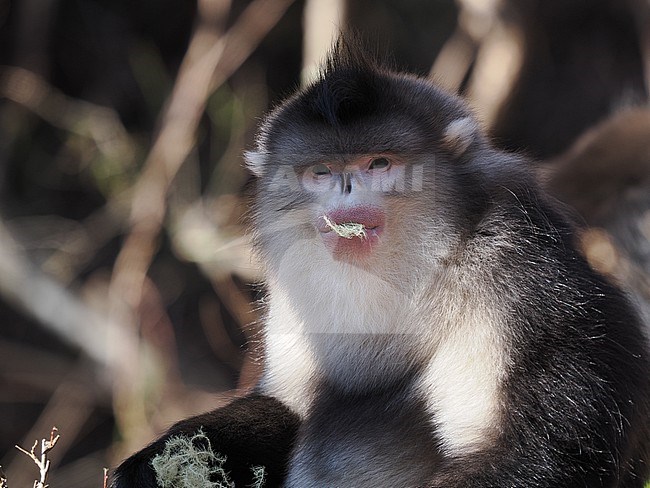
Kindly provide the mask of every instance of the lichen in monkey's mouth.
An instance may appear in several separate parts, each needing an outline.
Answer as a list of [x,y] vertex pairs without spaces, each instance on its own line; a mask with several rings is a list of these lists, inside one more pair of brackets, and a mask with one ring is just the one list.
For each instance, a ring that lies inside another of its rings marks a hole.
[[325,214],[322,217],[329,228],[340,237],[347,239],[351,239],[357,237],[363,239],[367,238],[366,228],[364,224],[353,222],[348,222],[339,224],[332,222]]
[[375,206],[363,205],[356,205],[331,209],[318,215],[315,225],[321,235],[324,245],[336,259],[357,261],[372,255],[380,244],[380,237],[384,231],[385,217],[383,210]]

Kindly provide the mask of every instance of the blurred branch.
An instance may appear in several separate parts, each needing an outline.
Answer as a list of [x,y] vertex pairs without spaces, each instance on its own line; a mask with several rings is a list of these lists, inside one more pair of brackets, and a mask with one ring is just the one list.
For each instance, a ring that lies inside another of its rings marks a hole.
[[[217,212],[226,213],[230,212],[235,205],[242,205],[241,200],[222,197],[213,201],[204,198],[191,205],[177,206],[170,214],[169,230],[175,252],[185,260],[196,263],[210,280],[219,280],[234,273],[250,281],[259,281],[259,266],[252,252],[252,245],[250,236],[241,236],[241,228],[232,229],[227,226],[221,226],[212,218]],[[238,322],[244,324],[248,322]]]
[[[174,177],[194,146],[197,128],[210,94],[234,73],[282,16],[293,0],[256,0],[249,5],[226,34],[221,36],[215,20],[214,3],[206,0],[199,2],[199,10],[202,17],[192,38],[161,122],[161,129],[146,160],[144,168],[134,190],[131,217],[131,229],[116,262],[111,285],[111,295],[134,310],[140,300],[145,276],[155,253],[156,243],[166,212],[166,196]],[[214,7],[206,15],[207,7]],[[220,12],[225,15],[225,8]]]
[[85,101],[68,97],[46,82],[43,78],[28,70],[17,67],[3,66],[0,70],[0,95],[25,107],[52,125],[83,137],[91,138],[98,149],[108,158],[125,166],[133,164],[135,160],[135,145],[114,110]]
[[224,44],[223,54],[218,61],[211,83],[210,92],[214,91],[236,71],[253,52],[258,45],[282,17],[294,0],[254,0],[242,13],[235,24],[231,27],[224,37]]
[[[443,46],[429,73],[441,86],[453,92],[458,92],[464,89],[473,108],[477,110],[486,126],[491,126],[499,108],[512,88],[516,77],[521,69],[523,45],[522,34],[514,24],[506,21],[500,15],[500,11],[503,7],[500,0],[483,1],[467,0],[457,0],[460,10],[456,30]],[[466,81],[468,86],[463,86]]]
[[331,48],[338,34],[345,27],[346,13],[346,0],[306,0],[304,12],[303,45],[303,63],[301,75],[302,84],[305,85],[314,79],[327,53]]
[[[131,325],[134,331],[139,318],[138,311],[142,302],[147,273],[157,249],[157,242],[167,211],[167,195],[173,180],[195,145],[197,129],[209,97],[218,86],[230,77],[248,57],[263,38],[282,16],[293,0],[255,0],[247,7],[227,33],[223,34],[220,26],[225,23],[230,5],[227,0],[218,1],[202,0],[198,2],[199,20],[182,63],[173,89],[160,120],[160,129],[133,189],[131,209],[130,228],[115,263],[108,294],[112,317],[117,317]],[[125,445],[139,443],[147,411],[142,390],[133,374],[136,359],[125,352],[124,364],[114,392],[118,426],[125,438]]]
[[123,192],[111,197],[106,204],[89,215],[81,221],[81,228],[84,232],[85,238],[75,253],[66,253],[64,249],[57,249],[42,266],[47,271],[59,269],[68,269],[67,276],[63,276],[59,271],[57,278],[63,282],[69,282],[78,277],[79,272],[96,256],[98,251],[112,239],[121,233],[125,225],[129,209],[128,192]]
[[[38,267],[12,235],[12,227],[0,220],[0,295],[29,314],[58,336],[77,347],[107,371],[107,378],[112,384],[116,427],[124,437],[122,448],[130,450],[150,438],[151,405],[160,401],[167,409],[175,403],[151,386],[157,381],[173,384],[175,367],[169,353],[174,351],[173,332],[157,287],[148,285],[147,273],[157,250],[157,240],[168,212],[167,194],[179,170],[195,147],[197,130],[210,95],[237,70],[284,14],[294,0],[253,0],[226,33],[222,29],[229,15],[229,0],[198,0],[199,19],[159,124],[159,131],[135,184],[123,192],[108,192],[108,203],[76,225],[77,234],[70,236],[51,219],[59,242],[77,244],[60,247],[50,240],[53,251],[44,262],[48,269],[66,269],[68,283],[107,241],[123,230],[127,221],[128,231],[114,266],[108,290],[101,287],[101,278],[85,285],[85,295],[73,293]],[[6,105],[29,115],[34,114],[53,126],[73,135],[73,143],[81,137],[91,142],[83,145],[108,160],[134,167],[137,155],[137,144],[126,131],[114,110],[68,97],[31,71],[16,67],[0,67],[0,96],[14,102]],[[93,398],[79,398],[70,392],[69,382],[62,382],[50,399],[35,428],[57,416],[59,422],[67,423],[66,438],[72,441],[92,410]],[[249,319],[243,297],[228,289],[228,294],[239,317]],[[230,240],[219,245],[223,253],[237,247],[241,242]],[[39,221],[30,220],[27,224],[32,225],[40,232]],[[12,468],[27,460],[15,459]],[[230,149],[234,149],[236,139],[232,139]],[[237,351],[231,350],[234,360]]]
[[453,93],[459,93],[463,82],[476,58],[478,47],[477,43],[468,34],[462,26],[457,26],[456,30],[443,46],[438,55],[430,71],[429,76],[446,89]]
[[120,358],[116,353],[127,343],[137,341],[133,332],[112,322],[84,303],[80,299],[35,267],[20,251],[1,220],[0,222],[0,294],[9,301],[23,310],[67,342],[78,347],[100,365],[113,371],[119,363]]

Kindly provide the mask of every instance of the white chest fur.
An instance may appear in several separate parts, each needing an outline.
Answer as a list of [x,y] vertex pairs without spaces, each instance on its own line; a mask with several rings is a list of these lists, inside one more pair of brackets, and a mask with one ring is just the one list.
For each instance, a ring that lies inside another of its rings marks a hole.
[[[360,386],[377,381],[376,376],[396,374],[406,367],[412,352],[418,350],[411,343],[425,333],[425,329],[412,318],[415,309],[411,293],[386,281],[382,275],[347,263],[334,261],[326,254],[319,239],[304,239],[284,250],[281,261],[269,278],[269,314],[266,325],[267,343],[267,382],[280,382],[280,378],[293,384],[308,380],[315,369],[320,370],[331,380],[345,385]],[[302,373],[303,367],[297,363],[308,358],[310,374]],[[398,335],[402,338],[397,342],[385,338]],[[284,372],[297,376],[289,378]]]
[[455,324],[459,327],[442,340],[420,379],[418,386],[430,413],[443,451],[448,454],[457,454],[475,450],[489,443],[498,426],[501,384],[505,373],[504,345],[498,332],[498,325],[490,315],[466,311],[456,318],[462,321]]
[[[318,258],[310,260],[311,268],[297,267],[294,263],[305,262],[303,253],[311,251],[315,256],[320,250],[316,243],[311,250],[309,242],[302,241],[299,246],[291,247],[284,253],[284,262],[271,282],[270,309],[267,324],[267,365],[263,385],[266,392],[277,397],[302,414],[306,414],[313,396],[313,388],[321,376],[328,376],[353,390],[403,372],[413,361],[419,364],[422,372],[417,379],[416,388],[431,417],[431,428],[436,431],[444,452],[454,454],[475,450],[488,442],[498,425],[501,386],[507,365],[507,342],[497,299],[486,288],[464,276],[448,274],[439,277],[437,284],[421,295],[398,289],[374,274],[340,263],[320,263]],[[372,340],[376,336],[393,337],[389,342]]]

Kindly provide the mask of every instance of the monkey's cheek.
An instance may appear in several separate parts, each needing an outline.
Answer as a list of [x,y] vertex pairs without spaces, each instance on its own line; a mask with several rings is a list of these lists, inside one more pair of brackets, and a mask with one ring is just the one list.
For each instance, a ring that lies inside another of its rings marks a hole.
[[346,238],[338,236],[335,232],[329,232],[321,233],[323,243],[334,259],[353,262],[362,260],[373,254],[380,244],[383,227],[378,227],[371,229],[367,229],[365,237],[358,237]]

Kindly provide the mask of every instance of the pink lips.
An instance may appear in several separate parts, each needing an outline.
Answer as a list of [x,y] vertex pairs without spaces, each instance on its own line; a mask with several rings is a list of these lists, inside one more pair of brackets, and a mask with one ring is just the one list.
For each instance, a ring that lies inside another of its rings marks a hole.
[[364,225],[365,237],[353,237],[349,239],[338,236],[328,225],[324,218],[319,217],[317,227],[321,234],[326,247],[337,257],[361,257],[370,253],[380,240],[380,236],[383,230],[385,221],[385,213],[377,207],[364,206],[338,208],[325,214],[329,220],[336,224],[355,223]]

